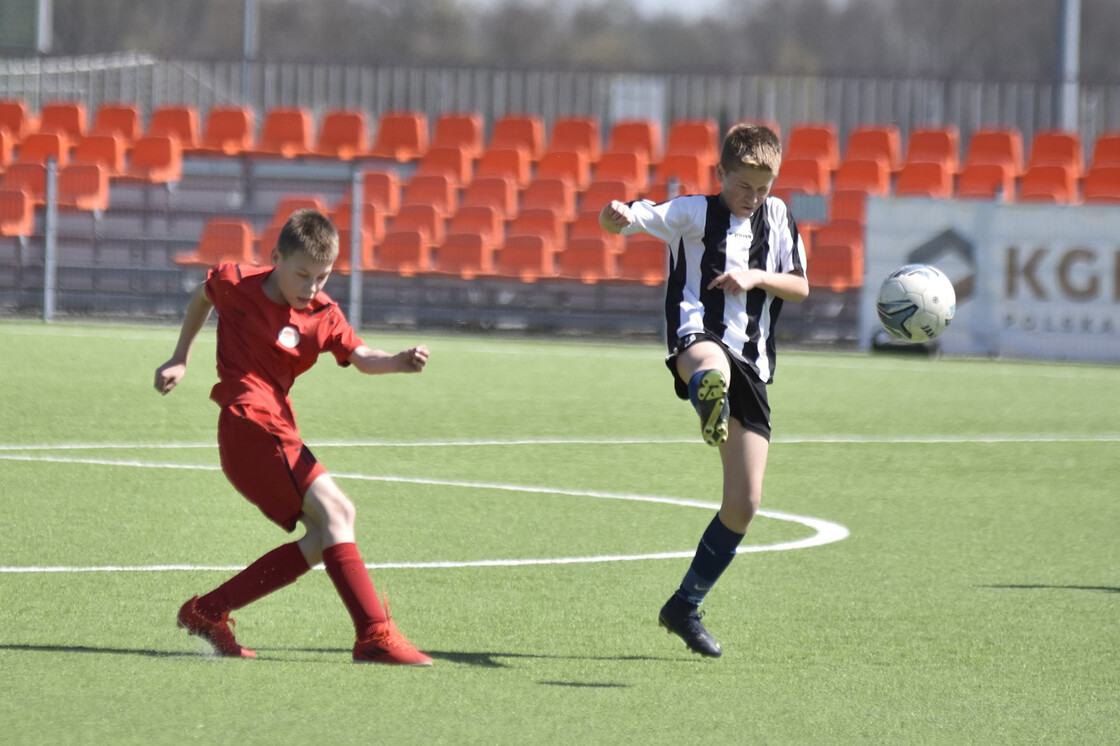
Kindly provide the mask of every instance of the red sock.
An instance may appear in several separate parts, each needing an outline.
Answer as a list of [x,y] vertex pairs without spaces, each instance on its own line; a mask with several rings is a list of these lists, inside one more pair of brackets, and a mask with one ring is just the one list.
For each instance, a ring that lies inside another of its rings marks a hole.
[[197,608],[202,615],[216,621],[224,612],[241,608],[260,598],[293,582],[310,569],[297,543],[289,543],[272,550],[213,591],[201,597],[197,603]]
[[326,571],[352,618],[358,639],[366,639],[372,635],[374,625],[385,622],[387,617],[382,607],[369,574],[354,543],[339,543],[323,550],[323,560]]

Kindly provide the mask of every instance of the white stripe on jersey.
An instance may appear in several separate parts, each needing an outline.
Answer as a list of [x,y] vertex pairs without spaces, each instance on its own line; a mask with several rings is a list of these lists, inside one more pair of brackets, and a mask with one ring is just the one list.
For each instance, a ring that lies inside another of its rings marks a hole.
[[730,213],[718,196],[688,195],[657,205],[642,201],[629,205],[636,221],[622,231],[626,234],[644,232],[666,241],[670,255],[665,307],[669,350],[673,350],[679,337],[704,331],[718,337],[732,353],[747,361],[764,382],[772,382],[775,362],[774,330],[783,301],[760,288],[736,295],[706,288],[718,274],[754,268],[780,273],[806,269],[805,248],[786,204],[772,196],[748,219],[739,219]]

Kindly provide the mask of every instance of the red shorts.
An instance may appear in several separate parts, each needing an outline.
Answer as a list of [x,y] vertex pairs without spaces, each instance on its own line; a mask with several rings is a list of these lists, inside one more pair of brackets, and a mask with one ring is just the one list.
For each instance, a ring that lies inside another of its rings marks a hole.
[[303,497],[313,482],[326,471],[299,437],[295,429],[284,429],[276,432],[251,419],[242,416],[224,407],[219,417],[218,438],[221,467],[231,484],[247,499],[255,505],[271,520],[289,532],[294,530],[302,511]]

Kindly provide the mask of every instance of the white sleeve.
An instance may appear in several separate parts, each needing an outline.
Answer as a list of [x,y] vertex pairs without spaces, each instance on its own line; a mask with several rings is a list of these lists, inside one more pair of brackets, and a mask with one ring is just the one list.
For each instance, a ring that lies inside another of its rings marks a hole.
[[632,235],[638,233],[646,233],[662,240],[669,244],[674,244],[678,238],[690,230],[690,226],[696,226],[696,221],[693,215],[698,209],[701,216],[699,225],[701,231],[703,226],[703,216],[706,211],[706,198],[702,196],[691,196],[681,197],[659,204],[641,200],[628,204],[634,217],[634,222],[622,229],[622,235]]

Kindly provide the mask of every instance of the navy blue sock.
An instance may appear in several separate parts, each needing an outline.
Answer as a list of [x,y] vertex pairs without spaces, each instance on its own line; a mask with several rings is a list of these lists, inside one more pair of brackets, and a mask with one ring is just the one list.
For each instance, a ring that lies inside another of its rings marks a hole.
[[704,532],[691,565],[676,593],[694,605],[702,603],[708,592],[733,560],[736,548],[744,538],[744,534],[736,533],[722,524],[717,514]]
[[688,391],[689,399],[695,409],[699,412],[699,403],[698,394],[701,381],[707,370],[702,370],[695,373],[690,379],[688,383]]

